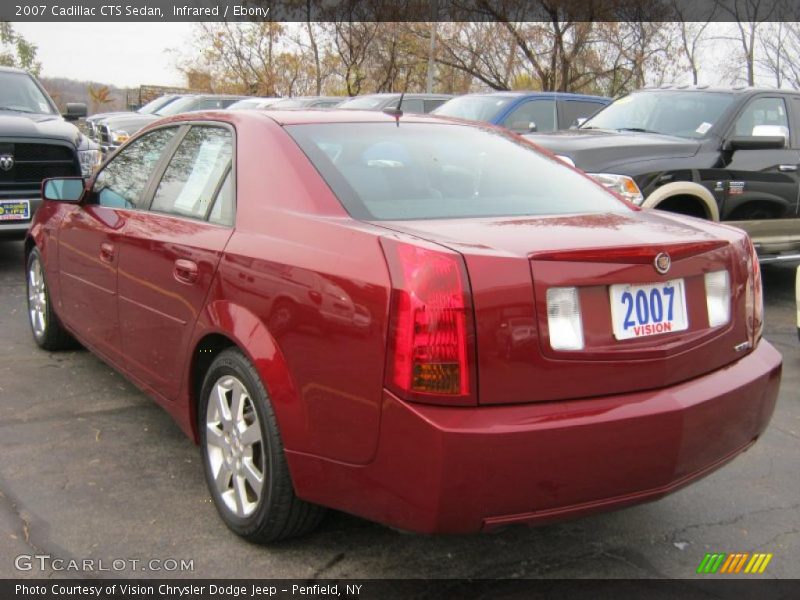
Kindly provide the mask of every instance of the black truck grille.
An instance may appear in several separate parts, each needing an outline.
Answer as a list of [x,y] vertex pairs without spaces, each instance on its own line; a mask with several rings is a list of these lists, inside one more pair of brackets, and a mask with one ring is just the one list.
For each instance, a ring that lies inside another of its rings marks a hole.
[[104,125],[100,125],[98,128],[98,137],[100,142],[104,144],[110,143],[110,131],[108,126]]
[[17,189],[26,190],[38,189],[43,179],[50,177],[57,177],[76,176],[81,174],[77,168],[74,151],[69,146],[56,144],[15,142],[0,139],[0,157],[11,156],[13,161],[13,166],[7,170],[0,168],[0,190],[12,191]]

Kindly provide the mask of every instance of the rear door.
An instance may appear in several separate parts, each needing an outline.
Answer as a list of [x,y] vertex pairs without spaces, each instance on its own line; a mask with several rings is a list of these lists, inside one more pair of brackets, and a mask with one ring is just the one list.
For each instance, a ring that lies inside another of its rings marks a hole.
[[67,325],[98,352],[115,362],[123,365],[117,308],[117,274],[120,233],[124,228],[128,217],[142,208],[149,180],[175,132],[175,128],[167,128],[146,134],[119,152],[98,174],[83,203],[63,220],[58,231],[59,253],[59,277],[62,307],[60,313]]
[[130,373],[143,384],[165,398],[173,400],[179,391],[190,337],[199,312],[203,306],[223,251],[231,234],[235,207],[233,160],[234,137],[232,128],[222,124],[202,123],[184,127],[174,153],[168,161],[163,162],[150,187],[149,195],[152,199],[148,209],[131,216],[119,234],[119,317],[123,349]]

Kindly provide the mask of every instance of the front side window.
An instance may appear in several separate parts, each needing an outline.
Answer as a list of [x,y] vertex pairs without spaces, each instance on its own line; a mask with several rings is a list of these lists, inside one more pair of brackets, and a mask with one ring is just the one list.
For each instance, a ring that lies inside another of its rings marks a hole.
[[510,130],[517,132],[528,132],[532,131],[541,132],[551,132],[556,130],[556,102],[552,99],[542,99],[527,101],[512,111],[512,113],[504,120],[503,125]]
[[167,145],[175,134],[176,128],[172,127],[153,131],[144,135],[121,150],[97,176],[93,189],[98,205],[116,208],[139,209],[146,208],[144,194],[148,182]]
[[404,122],[401,118],[399,126],[394,123],[337,123],[290,125],[285,128],[312,162],[350,214],[366,220],[391,220],[572,214],[629,211],[629,207],[603,188],[564,165],[560,160],[545,156],[526,143],[500,131],[458,124]]
[[577,119],[587,119],[599,111],[604,106],[600,103],[575,100],[566,100],[561,103],[562,121],[562,126],[566,128],[577,125]]
[[760,136],[783,135],[788,141],[789,133],[789,126],[785,104],[782,98],[758,98],[750,102],[736,121],[734,131],[734,136]]
[[230,131],[222,127],[204,126],[193,126],[182,140],[170,161],[158,186],[150,208],[154,211],[201,219],[205,219],[231,166],[232,156],[232,137]]

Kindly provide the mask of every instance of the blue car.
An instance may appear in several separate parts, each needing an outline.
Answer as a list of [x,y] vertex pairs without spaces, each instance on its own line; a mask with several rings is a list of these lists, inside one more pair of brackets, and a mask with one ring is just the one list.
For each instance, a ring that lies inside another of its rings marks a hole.
[[454,98],[431,112],[433,114],[484,122],[505,127],[517,133],[548,132],[565,129],[578,125],[604,107],[611,103],[612,99],[606,97],[556,92],[508,92],[468,94]]

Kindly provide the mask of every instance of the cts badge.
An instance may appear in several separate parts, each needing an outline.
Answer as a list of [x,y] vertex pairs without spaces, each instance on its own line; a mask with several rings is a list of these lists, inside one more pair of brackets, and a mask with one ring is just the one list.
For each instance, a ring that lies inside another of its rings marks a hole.
[[655,256],[654,262],[654,266],[657,272],[661,274],[666,274],[669,270],[671,266],[671,258],[666,252],[662,252]]

